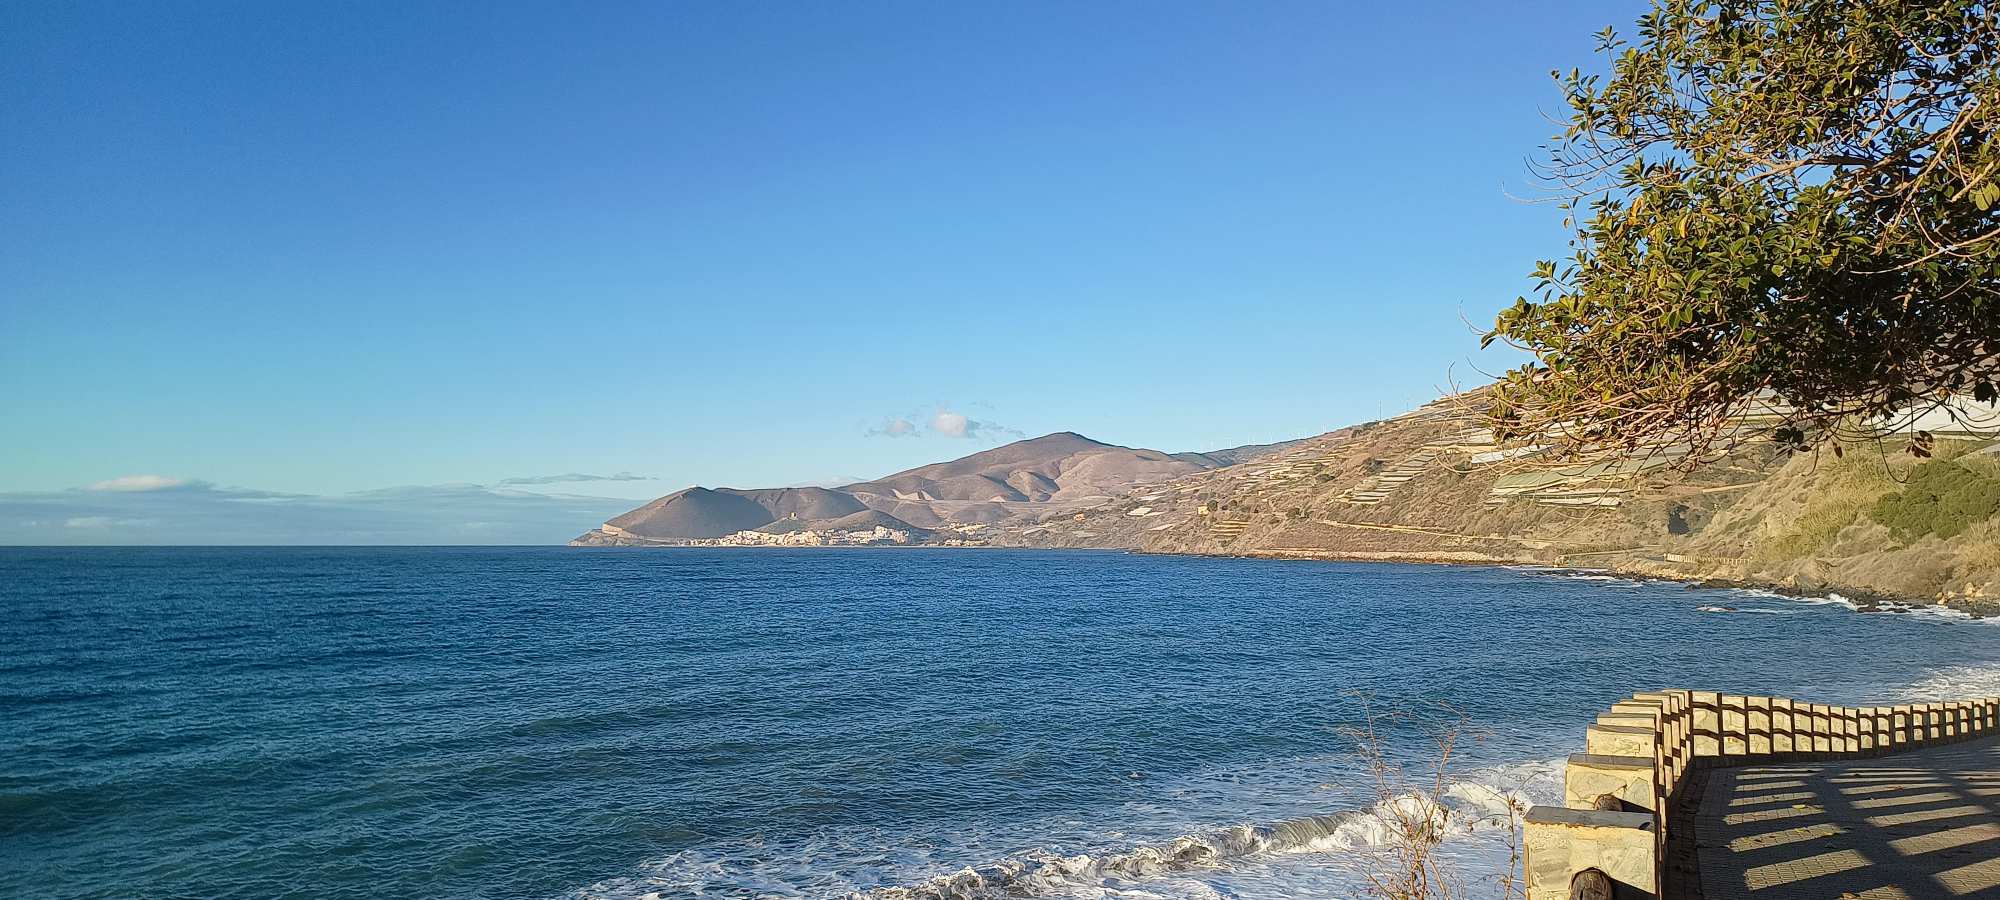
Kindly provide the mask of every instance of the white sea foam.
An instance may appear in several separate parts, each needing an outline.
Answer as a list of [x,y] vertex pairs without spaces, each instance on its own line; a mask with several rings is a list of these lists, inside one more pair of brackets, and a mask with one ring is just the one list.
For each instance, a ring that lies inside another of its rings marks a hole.
[[[1434,793],[1401,793],[1375,803],[1272,822],[1192,829],[1172,839],[1075,852],[1039,849],[1004,855],[980,866],[938,872],[939,857],[972,853],[994,844],[997,836],[966,832],[912,841],[874,830],[856,830],[783,847],[746,842],[675,854],[650,865],[636,876],[597,883],[571,895],[579,900],[654,900],[682,896],[846,897],[855,900],[980,900],[1009,897],[1134,898],[1284,897],[1306,892],[1342,897],[1358,893],[1374,856],[1396,841],[1397,823],[1435,816],[1449,831],[1446,855],[1471,880],[1509,869],[1515,818],[1530,805],[1560,800],[1560,759],[1472,770]],[[1239,800],[1253,806],[1272,800],[1266,792],[1289,791],[1291,801],[1314,795],[1316,786],[1262,772],[1242,772],[1234,776],[1210,775],[1249,789]],[[1190,784],[1167,793],[1207,793],[1211,785]],[[1297,771],[1307,783],[1319,774],[1310,764]]]
[[1883,603],[1876,606],[1877,611],[1888,613],[1934,618],[1958,624],[2000,625],[2000,617],[1978,617],[1960,610],[1938,605],[1919,605],[1895,603]]
[[[1872,615],[1903,615],[1935,620],[1946,623],[1991,626],[2000,625],[2000,617],[1981,617],[1950,607],[1934,604],[1917,604],[1894,601],[1885,601],[1870,604],[1865,611]],[[1861,604],[1836,592],[1830,592],[1822,596],[1793,595],[1755,588],[1735,588],[1730,590],[1735,594],[1810,606],[1838,606],[1853,611],[1864,611]]]
[[1776,615],[1797,615],[1806,612],[1801,610],[1761,607],[1736,607],[1705,605],[1696,608],[1701,612]]
[[1537,576],[1586,581],[1611,581],[1632,580],[1618,575],[1607,569],[1528,565],[1509,565],[1501,568]]
[[[1887,601],[1868,604],[1865,610],[1862,604],[1837,592],[1820,595],[1789,594],[1763,588],[1719,588],[1733,595],[1810,606],[1838,606],[1853,611],[1880,614],[1917,616],[1957,624],[2000,626],[2000,617],[1979,617],[1948,606]],[[1503,568],[1528,574],[1572,580],[1645,582],[1649,579],[1616,575],[1607,570],[1525,565],[1510,565]],[[1787,614],[1788,610],[1765,607],[1732,607],[1705,603],[1696,610],[1704,612],[1738,612],[1760,614]],[[1701,588],[1699,583],[1687,583],[1689,587]]]
[[1884,699],[1895,702],[1918,702],[1977,697],[1989,697],[2000,696],[2000,664],[1959,666],[1935,669],[1919,680]]
[[[2000,617],[1979,617],[1948,606],[1887,601],[1872,603],[1866,606],[1837,592],[1820,595],[1789,594],[1763,588],[1738,587],[1720,589],[1732,595],[1806,606],[1838,606],[1851,611],[1877,614],[1917,616],[1955,624],[1970,624],[2000,626]],[[1535,575],[1573,580],[1643,582],[1647,579],[1608,574],[1607,570],[1517,565],[1504,568]],[[1752,607],[1736,607],[1709,603],[1698,606],[1696,611],[1720,613],[1789,614],[1794,611],[1766,606]],[[1698,583],[1688,583],[1689,587],[1700,588]]]

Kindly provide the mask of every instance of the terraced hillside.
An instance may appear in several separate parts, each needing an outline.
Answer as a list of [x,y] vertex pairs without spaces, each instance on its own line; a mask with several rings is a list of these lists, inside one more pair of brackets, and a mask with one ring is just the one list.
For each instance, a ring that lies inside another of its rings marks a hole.
[[[1989,430],[1936,421],[1923,424],[1939,436],[1938,458],[1927,463],[1904,453],[1898,441],[1849,453],[1789,456],[1760,441],[1694,468],[1676,466],[1687,451],[1666,445],[1626,455],[1559,461],[1541,447],[1498,447],[1466,398],[1446,398],[1402,416],[1330,432],[1235,465],[1182,475],[1079,510],[998,526],[979,536],[989,545],[1091,547],[1211,554],[1520,563],[1596,567],[1646,575],[1767,585],[1805,592],[1837,591],[1858,598],[1896,598],[1982,607],[2000,597],[2000,456]],[[1934,505],[1943,527],[1924,527]],[[1753,413],[1740,426],[1748,434],[1759,425]],[[1944,494],[1924,486],[1950,485]]]

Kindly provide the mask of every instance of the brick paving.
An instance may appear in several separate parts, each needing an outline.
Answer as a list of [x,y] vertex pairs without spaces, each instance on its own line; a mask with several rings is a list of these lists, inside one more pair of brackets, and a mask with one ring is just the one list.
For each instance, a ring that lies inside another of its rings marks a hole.
[[1703,900],[1928,900],[1932,898],[2000,898],[2000,738],[1988,738],[1871,759],[1748,766],[1711,770],[1693,826]]

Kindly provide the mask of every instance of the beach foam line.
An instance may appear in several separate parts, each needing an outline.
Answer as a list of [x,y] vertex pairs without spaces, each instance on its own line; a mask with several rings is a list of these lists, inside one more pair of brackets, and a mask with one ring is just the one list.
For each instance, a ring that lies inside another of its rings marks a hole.
[[1849,610],[1877,615],[1899,615],[1938,620],[1952,624],[1991,626],[2000,625],[2000,617],[1981,617],[1956,609],[1934,604],[1920,604],[1897,601],[1883,601],[1871,604],[1864,610],[1860,603],[1837,592],[1831,592],[1820,596],[1787,594],[1760,588],[1730,588],[1731,593],[1812,606],[1840,606]]
[[1932,670],[1929,674],[1887,698],[1891,702],[1923,702],[1981,697],[2000,696],[2000,663],[1978,665],[1964,665]]
[[1454,838],[1480,831],[1512,830],[1530,805],[1559,798],[1562,759],[1498,766],[1449,782],[1436,796],[1404,792],[1369,807],[1295,818],[1268,825],[1234,825],[1185,835],[1170,841],[1100,854],[1062,855],[1040,850],[905,886],[886,887],[849,894],[850,900],[988,900],[1001,897],[1113,895],[1113,883],[1136,881],[1195,871],[1219,869],[1244,858],[1282,854],[1336,853],[1393,846],[1409,823],[1436,821]]
[[[1853,611],[1873,614],[1906,615],[1934,619],[1955,624],[2000,626],[2000,617],[1981,617],[1942,605],[1889,601],[1871,603],[1864,609],[1862,604],[1837,592],[1820,595],[1786,593],[1759,587],[1720,587],[1706,588],[1698,582],[1680,581],[1690,587],[1717,590],[1741,596],[1812,606],[1838,606]],[[1677,580],[1615,574],[1604,569],[1516,564],[1499,567],[1535,576],[1592,581],[1621,581],[1637,584]],[[1777,613],[1782,611],[1765,608],[1727,608],[1714,604],[1705,604],[1696,608],[1704,612],[1732,612]]]
[[[1435,804],[1417,793],[1403,793],[1369,806],[1296,817],[1261,825],[1241,824],[1200,829],[1171,839],[1091,852],[1066,854],[1044,849],[1027,850],[989,863],[925,877],[919,871],[937,872],[935,852],[964,853],[927,839],[923,851],[871,829],[859,834],[824,834],[798,846],[754,844],[730,850],[686,851],[647,865],[641,874],[602,881],[566,895],[570,900],[660,900],[689,896],[746,896],[841,898],[848,900],[998,900],[1002,898],[1184,898],[1217,896],[1200,878],[1231,875],[1231,866],[1259,861],[1278,866],[1319,853],[1356,874],[1349,880],[1357,890],[1370,867],[1367,852],[1391,846],[1398,832],[1395,820],[1416,821],[1436,814],[1450,836],[1445,843],[1463,869],[1507,867],[1503,836],[1513,833],[1515,819],[1534,803],[1560,802],[1562,758],[1473,769],[1444,785]],[[897,885],[899,871],[911,873],[911,880]]]

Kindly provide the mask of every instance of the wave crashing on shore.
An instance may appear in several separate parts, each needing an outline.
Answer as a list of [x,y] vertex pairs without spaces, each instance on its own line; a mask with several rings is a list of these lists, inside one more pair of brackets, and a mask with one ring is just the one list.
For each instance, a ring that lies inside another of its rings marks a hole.
[[[1209,880],[1229,877],[1232,867],[1289,855],[1318,855],[1316,877],[1360,890],[1382,854],[1399,840],[1399,824],[1434,816],[1442,822],[1454,863],[1474,878],[1510,867],[1517,817],[1535,803],[1560,802],[1562,759],[1489,767],[1446,782],[1438,791],[1404,791],[1375,803],[1323,814],[1300,816],[1262,825],[1240,824],[1194,830],[1168,840],[1073,854],[1041,848],[1010,855],[997,861],[884,887],[838,886],[822,872],[809,871],[814,848],[798,848],[804,855],[762,853],[761,877],[739,869],[745,858],[733,862],[698,854],[676,854],[653,865],[647,875],[598,883],[573,895],[580,900],[659,900],[684,894],[727,893],[755,885],[757,890],[788,896],[838,896],[854,900],[993,900],[1011,897],[1111,898],[1128,896],[1157,898],[1217,896]],[[1263,888],[1280,897],[1291,889],[1280,877],[1262,871]]]

